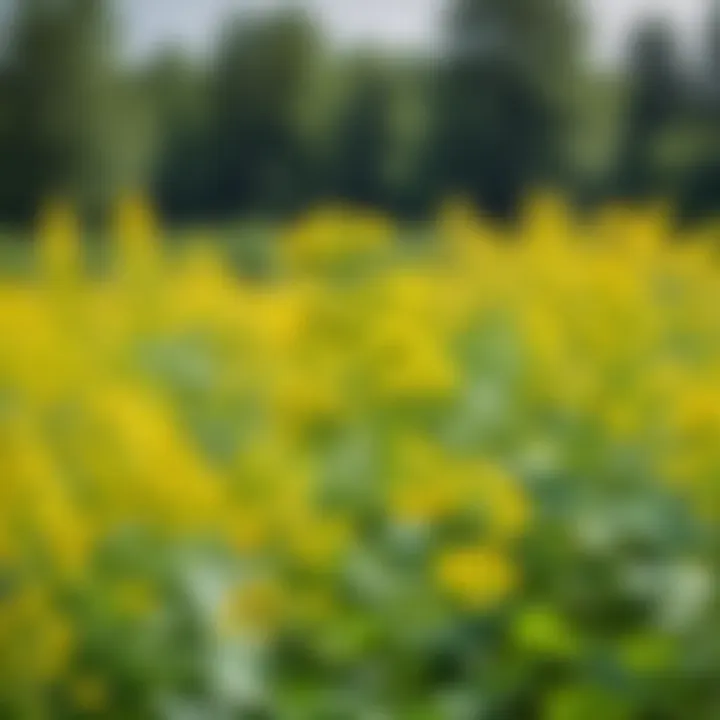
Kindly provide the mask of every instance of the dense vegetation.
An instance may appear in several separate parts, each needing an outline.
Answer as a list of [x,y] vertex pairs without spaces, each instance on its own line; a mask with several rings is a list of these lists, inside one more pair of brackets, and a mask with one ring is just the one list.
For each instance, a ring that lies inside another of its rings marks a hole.
[[208,58],[198,59],[177,48],[128,65],[116,60],[125,44],[113,20],[116,9],[109,0],[25,0],[16,4],[15,22],[4,21],[5,51],[0,58],[0,162],[4,170],[0,182],[0,221],[28,220],[46,196],[68,195],[90,215],[101,213],[119,190],[150,190],[166,218],[182,223],[226,217],[287,214],[322,200],[339,198],[409,216],[429,216],[442,199],[462,193],[497,216],[513,215],[527,188],[552,183],[586,206],[608,198],[673,197],[687,219],[718,210],[720,163],[717,127],[720,109],[720,15],[708,17],[706,37],[692,63],[681,58],[670,26],[648,21],[638,27],[624,68],[604,72],[588,64],[584,51],[587,41],[576,2],[568,0],[456,0],[449,2],[447,27],[441,41],[424,56],[352,54],[333,49],[309,17],[289,11],[230,20]]
[[720,344],[718,257],[706,237],[674,237],[661,211],[608,210],[581,225],[554,199],[531,202],[515,236],[480,221],[465,207],[447,208],[430,242],[398,245],[392,225],[380,216],[329,209],[306,219],[266,247],[268,276],[262,281],[239,279],[215,245],[198,245],[167,256],[151,213],[138,201],[126,203],[117,218],[114,262],[101,277],[86,277],[76,219],[67,207],[50,207],[42,220],[34,276],[0,283],[0,712],[12,718],[339,718],[616,720],[644,718],[714,720],[720,712],[716,672],[720,658],[720,620],[713,578],[719,564]]

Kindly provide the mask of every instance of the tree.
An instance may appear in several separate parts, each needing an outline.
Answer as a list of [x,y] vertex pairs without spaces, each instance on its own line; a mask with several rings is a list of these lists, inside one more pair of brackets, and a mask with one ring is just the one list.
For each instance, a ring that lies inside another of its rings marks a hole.
[[389,191],[387,174],[391,140],[391,83],[386,69],[367,58],[358,58],[346,78],[349,89],[335,129],[335,141],[332,147],[332,164],[328,191],[331,196],[359,205],[378,207],[387,205]]
[[316,41],[314,29],[305,15],[291,11],[251,20],[244,19],[233,25],[221,43],[212,76],[213,130],[216,140],[217,173],[215,190],[217,201],[216,211],[230,216],[245,210],[281,210],[293,205],[301,189],[302,146],[298,122],[298,109],[307,75],[312,65]]
[[716,120],[720,114],[720,0],[715,0],[712,4],[708,22],[708,26],[707,47],[706,52],[707,56],[706,71],[708,80],[707,84],[709,97],[712,110]]
[[616,182],[617,191],[624,197],[634,198],[657,194],[663,187],[663,177],[655,163],[658,141],[673,121],[678,120],[683,103],[683,86],[672,28],[665,21],[649,20],[639,24],[632,41],[629,69],[629,87],[624,131],[621,143]]
[[186,220],[204,217],[210,212],[213,168],[208,81],[205,73],[178,49],[161,54],[143,73],[142,80],[145,103],[152,108],[153,142],[153,168],[150,180],[153,196],[164,215],[173,220]]
[[[10,168],[9,162],[11,151],[11,116],[10,105],[12,93],[11,76],[6,58],[0,58],[0,168]],[[13,203],[12,199],[15,181],[8,172],[0,173],[0,221],[8,218]]]
[[524,193],[535,184],[552,181],[561,166],[561,132],[568,101],[563,89],[568,87],[575,61],[576,17],[566,0],[459,0],[451,17],[447,47],[438,80],[436,136],[433,151],[433,173],[439,180],[441,192],[467,195],[493,214],[508,216],[514,212]]
[[697,103],[701,111],[701,121],[696,131],[701,140],[695,160],[682,185],[679,201],[681,215],[686,221],[690,221],[716,215],[720,209],[720,140],[718,136],[717,125],[720,120],[720,2],[716,0],[711,5],[707,25],[708,30],[705,44],[700,87],[700,96]]
[[14,169],[14,189],[6,199],[8,213],[17,218],[29,218],[46,196],[61,194],[70,198],[91,215],[98,213],[116,191],[112,165],[113,131],[119,120],[113,104],[114,69],[112,63],[111,37],[112,17],[106,3],[101,0],[23,0],[17,7],[13,34],[8,52],[7,85],[7,160]]

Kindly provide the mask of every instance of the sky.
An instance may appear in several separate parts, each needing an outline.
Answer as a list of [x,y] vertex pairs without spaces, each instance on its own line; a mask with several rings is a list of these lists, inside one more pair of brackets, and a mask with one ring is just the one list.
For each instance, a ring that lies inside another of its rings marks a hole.
[[[344,45],[369,42],[392,46],[421,47],[432,42],[437,36],[443,9],[447,0],[295,0],[308,6],[315,12],[334,40]],[[133,54],[144,54],[168,42],[179,41],[201,52],[208,46],[229,13],[262,9],[289,0],[120,0],[129,33]],[[621,58],[630,29],[638,18],[647,15],[667,16],[677,26],[685,47],[691,49],[700,32],[711,0],[576,0],[579,8],[590,20],[591,38],[588,55],[603,64],[611,64]]]

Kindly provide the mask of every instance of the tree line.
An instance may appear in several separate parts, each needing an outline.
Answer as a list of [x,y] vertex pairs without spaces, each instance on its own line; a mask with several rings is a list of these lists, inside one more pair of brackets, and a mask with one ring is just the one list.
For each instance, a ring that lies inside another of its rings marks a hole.
[[119,62],[121,42],[112,3],[107,0],[22,0],[14,9],[0,57],[0,222],[27,222],[46,196],[68,196],[90,216],[100,216],[119,192],[148,190],[167,219],[180,223],[240,217],[285,215],[319,202],[342,201],[385,209],[400,216],[425,217],[447,196],[463,194],[491,215],[511,217],[528,190],[539,185],[557,187],[584,205],[616,199],[673,198],[687,218],[703,217],[720,209],[720,5],[712,3],[699,62],[685,62],[670,24],[646,20],[635,28],[625,67],[610,72],[591,67],[582,56],[588,38],[574,0],[457,0],[450,2],[442,40],[425,54],[352,53],[335,50],[306,14],[290,9],[227,22],[209,57],[199,58],[176,46],[139,63]]

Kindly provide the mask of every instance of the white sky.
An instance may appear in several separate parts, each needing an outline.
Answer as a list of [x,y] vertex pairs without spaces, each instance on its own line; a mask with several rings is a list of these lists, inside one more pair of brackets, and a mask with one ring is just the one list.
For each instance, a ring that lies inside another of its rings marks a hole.
[[[437,33],[445,0],[294,0],[315,9],[334,39],[344,43],[371,42],[412,47],[432,42]],[[128,24],[134,52],[147,53],[159,43],[180,41],[200,50],[207,46],[229,12],[247,9],[260,9],[289,0],[119,0]],[[621,57],[628,33],[635,20],[647,14],[669,17],[678,28],[687,48],[692,48],[694,39],[698,37],[711,0],[576,0],[580,11],[590,19],[591,37],[590,55],[598,60],[611,63]]]

